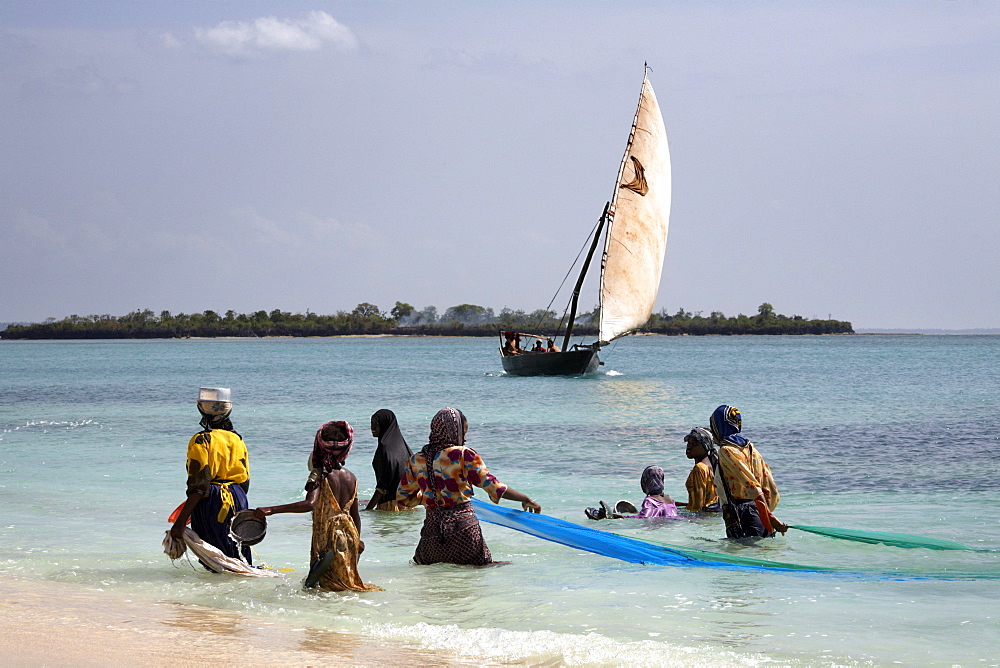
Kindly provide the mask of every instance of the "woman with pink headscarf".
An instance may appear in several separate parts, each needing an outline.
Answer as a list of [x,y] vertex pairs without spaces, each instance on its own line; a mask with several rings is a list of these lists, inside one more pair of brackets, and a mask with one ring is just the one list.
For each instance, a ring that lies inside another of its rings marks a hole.
[[412,456],[401,479],[396,499],[402,506],[411,507],[422,504],[426,507],[426,516],[414,558],[417,564],[447,563],[482,566],[493,562],[470,501],[474,493],[473,486],[482,488],[496,504],[502,498],[521,502],[523,510],[538,513],[542,508],[527,496],[503,484],[492,475],[476,451],[465,446],[468,422],[462,412],[453,408],[444,408],[432,418],[429,442],[422,450]]

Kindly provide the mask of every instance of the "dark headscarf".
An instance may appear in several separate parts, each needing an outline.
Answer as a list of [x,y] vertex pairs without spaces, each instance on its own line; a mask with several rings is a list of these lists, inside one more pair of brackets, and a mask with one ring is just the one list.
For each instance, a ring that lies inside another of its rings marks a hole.
[[691,430],[689,434],[685,436],[683,440],[687,442],[693,441],[701,445],[705,449],[706,455],[711,455],[716,449],[711,433],[706,429],[702,427],[696,427]]
[[399,428],[395,414],[390,409],[381,409],[372,415],[372,419],[378,427],[379,434],[378,443],[372,463],[376,478],[376,488],[384,491],[383,500],[391,500],[395,499],[400,479],[412,454]]
[[650,465],[645,468],[642,474],[640,484],[643,493],[650,495],[656,495],[663,494],[664,488],[664,472],[662,468],[654,465]]
[[201,410],[199,405],[199,411],[202,416],[200,424],[206,432],[215,429],[227,430],[240,435],[235,430],[230,418],[231,412],[223,414],[208,414]]
[[734,445],[741,447],[745,446],[749,441],[740,434],[742,421],[740,412],[736,407],[728,405],[721,405],[714,411],[710,419],[710,425],[713,436],[722,443]]
[[[345,421],[331,421],[324,424],[316,433],[311,461],[312,468],[317,471],[326,472],[341,469],[353,444],[353,429],[350,424]],[[337,431],[342,431],[346,436],[345,440],[336,441]]]
[[429,443],[421,450],[428,460],[446,447],[463,445],[464,439],[463,423],[466,419],[460,410],[452,408],[444,408],[439,411],[431,421]]

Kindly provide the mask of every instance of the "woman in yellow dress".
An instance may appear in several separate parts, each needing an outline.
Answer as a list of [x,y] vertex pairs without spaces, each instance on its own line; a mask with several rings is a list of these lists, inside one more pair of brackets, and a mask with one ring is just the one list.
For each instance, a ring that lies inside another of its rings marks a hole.
[[230,419],[232,409],[231,390],[227,388],[200,388],[197,403],[203,429],[190,439],[187,450],[187,499],[171,517],[173,524],[169,532],[175,541],[183,541],[185,525],[190,521],[192,530],[205,542],[217,548],[227,556],[251,563],[250,547],[244,545],[241,551],[229,535],[229,524],[234,514],[248,507],[247,495],[250,479],[247,447],[240,434],[236,432]]

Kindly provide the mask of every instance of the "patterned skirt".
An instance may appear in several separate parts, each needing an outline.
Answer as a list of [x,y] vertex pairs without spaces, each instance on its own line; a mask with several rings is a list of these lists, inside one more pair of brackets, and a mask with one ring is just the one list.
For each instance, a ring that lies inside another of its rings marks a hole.
[[491,554],[483,538],[479,523],[471,504],[468,502],[445,508],[427,509],[426,516],[421,532],[421,537],[414,556],[414,562],[421,565],[440,563],[449,563],[461,565],[485,565],[492,562]]

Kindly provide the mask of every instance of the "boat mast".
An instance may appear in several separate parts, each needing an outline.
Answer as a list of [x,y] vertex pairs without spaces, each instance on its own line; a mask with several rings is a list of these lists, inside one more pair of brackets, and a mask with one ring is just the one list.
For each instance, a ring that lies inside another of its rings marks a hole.
[[572,297],[570,313],[562,348],[563,351],[567,351],[572,333],[580,292],[591,261],[599,242],[602,229],[607,218],[610,206],[610,201],[605,206],[597,228],[595,231],[593,241],[582,267],[580,275],[574,289]]

